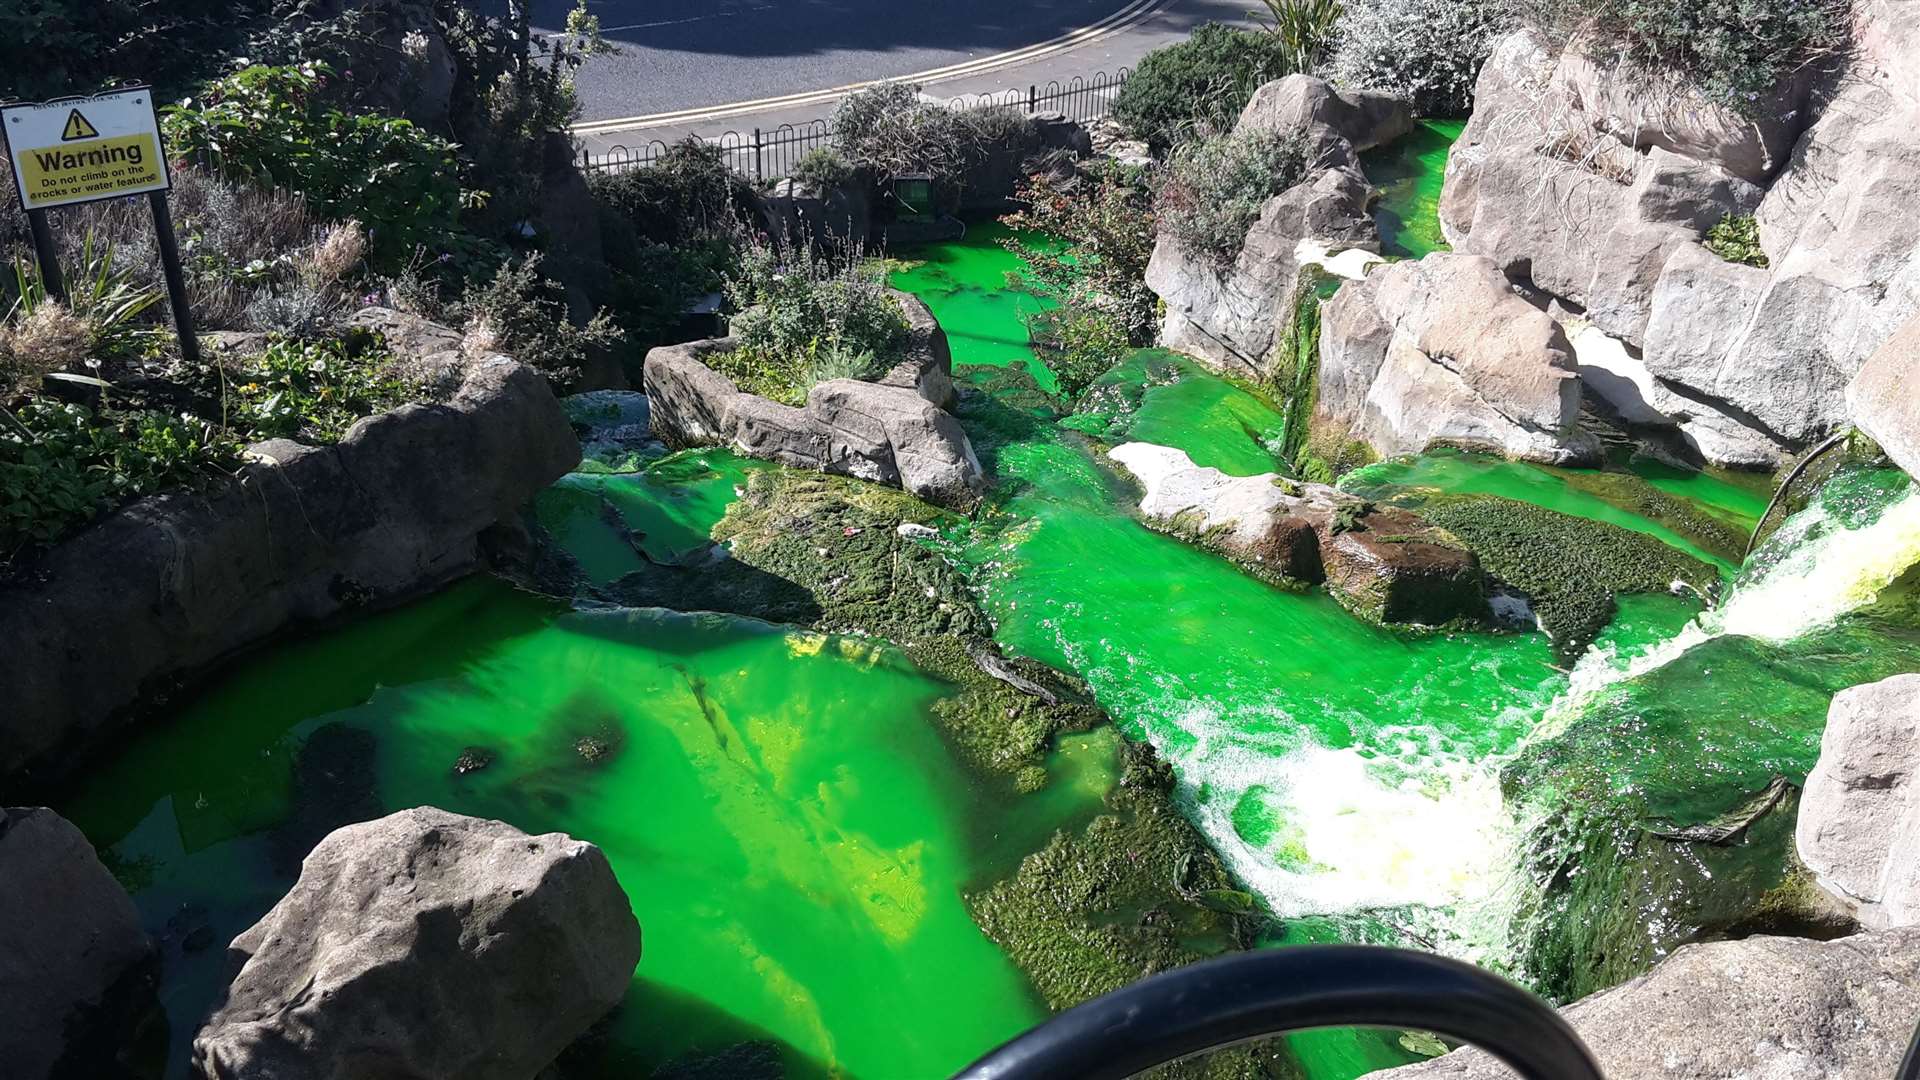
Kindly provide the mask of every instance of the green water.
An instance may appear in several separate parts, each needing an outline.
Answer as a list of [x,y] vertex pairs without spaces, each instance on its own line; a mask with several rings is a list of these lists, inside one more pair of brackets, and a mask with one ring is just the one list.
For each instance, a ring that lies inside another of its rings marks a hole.
[[1392,143],[1361,155],[1361,167],[1381,195],[1374,209],[1384,254],[1417,259],[1436,251],[1450,250],[1439,228],[1438,211],[1448,150],[1464,129],[1463,120],[1420,120],[1413,132]]
[[535,507],[539,522],[577,559],[590,581],[603,585],[642,567],[646,561],[677,564],[702,553],[710,544],[709,534],[751,472],[771,466],[716,448],[684,451],[650,462],[632,473],[574,472],[537,496]]
[[890,285],[918,296],[935,309],[947,334],[955,364],[1024,368],[1048,394],[1059,389],[1052,373],[1033,360],[1028,344],[1026,317],[1053,306],[1052,302],[1021,289],[1007,288],[1007,274],[1022,274],[1022,263],[1001,244],[1016,233],[998,222],[972,222],[963,241],[934,245],[902,254],[915,264],[890,275]]
[[1285,416],[1264,393],[1250,386],[1205,372],[1194,360],[1165,350],[1144,348],[1133,353],[1096,381],[1079,400],[1075,414],[1063,420],[1060,426],[1086,434],[1110,446],[1134,440],[1182,448],[1196,463],[1237,476],[1277,471],[1280,466],[1269,447],[1277,448],[1284,433]]
[[[632,1076],[679,1054],[765,1037],[781,1043],[790,1075],[931,1076],[947,1073],[1041,1017],[1023,978],[974,926],[959,898],[1005,831],[1032,832],[970,786],[943,748],[925,710],[944,691],[890,649],[722,616],[619,609],[571,612],[479,579],[420,604],[257,657],[106,764],[63,806],[129,884],[148,923],[167,940],[167,991],[177,1067],[190,1031],[220,986],[223,943],[258,917],[289,884],[303,850],[336,824],[419,803],[591,839],[607,851],[643,926],[644,952],[634,990],[586,1064],[591,1075]],[[1112,744],[1087,736],[1058,757],[1056,782],[1040,815],[1090,812],[1111,779]],[[495,755],[486,769],[457,776],[452,765],[469,746]],[[213,947],[181,954],[180,938],[204,924]]]

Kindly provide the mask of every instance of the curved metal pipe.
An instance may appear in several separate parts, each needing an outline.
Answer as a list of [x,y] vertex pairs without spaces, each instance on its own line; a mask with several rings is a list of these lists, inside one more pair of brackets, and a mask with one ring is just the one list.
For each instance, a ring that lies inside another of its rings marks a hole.
[[1380,1027],[1433,1032],[1482,1047],[1529,1080],[1604,1080],[1590,1052],[1556,1011],[1520,987],[1472,966],[1432,954],[1376,946],[1318,945],[1277,948],[1225,957],[1162,973],[1068,1010],[983,1057],[957,1075],[956,1080],[1117,1080],[1198,1054],[1281,1033],[1336,1026]]

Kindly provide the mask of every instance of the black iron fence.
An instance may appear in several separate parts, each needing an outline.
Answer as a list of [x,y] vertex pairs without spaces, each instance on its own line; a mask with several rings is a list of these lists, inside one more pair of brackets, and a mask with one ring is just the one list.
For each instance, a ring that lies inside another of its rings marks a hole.
[[[1030,115],[1045,112],[1062,114],[1082,124],[1105,117],[1130,72],[1123,68],[1117,74],[1097,73],[1089,77],[1075,76],[1064,82],[1058,80],[992,93],[962,95],[949,100],[952,108],[987,108],[1020,110]],[[718,136],[692,136],[700,142],[718,147],[727,165],[754,182],[772,181],[790,175],[797,161],[811,150],[831,144],[833,134],[830,121],[822,119],[799,125],[786,124],[764,129],[757,127],[748,132],[730,130]],[[598,152],[583,147],[579,161],[583,170],[616,170],[650,166],[668,150],[668,143],[655,139],[633,147],[617,145]]]

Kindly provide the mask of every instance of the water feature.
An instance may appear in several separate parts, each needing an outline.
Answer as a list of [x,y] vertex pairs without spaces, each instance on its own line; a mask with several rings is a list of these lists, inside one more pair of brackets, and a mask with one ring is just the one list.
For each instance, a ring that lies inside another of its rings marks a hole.
[[[1006,650],[1079,673],[1127,737],[1151,743],[1177,767],[1185,810],[1279,919],[1265,944],[1353,940],[1424,944],[1491,963],[1561,993],[1620,972],[1582,969],[1577,953],[1642,941],[1638,963],[1717,916],[1674,903],[1702,890],[1699,873],[1646,858],[1644,831],[1717,817],[1811,764],[1827,699],[1842,685],[1920,666],[1920,619],[1903,599],[1920,552],[1920,501],[1886,473],[1851,472],[1742,568],[1724,538],[1751,525],[1766,496],[1744,480],[1636,464],[1604,473],[1546,469],[1446,451],[1364,468],[1342,483],[1375,499],[1428,492],[1498,495],[1625,528],[1712,563],[1731,584],[1719,610],[1671,595],[1626,596],[1597,644],[1569,673],[1540,633],[1410,633],[1362,624],[1322,593],[1281,590],[1136,520],[1133,489],[1101,451],[1122,439],[1165,443],[1237,476],[1275,471],[1285,409],[1269,390],[1221,378],[1157,349],[1133,353],[1067,413],[1026,344],[1024,318],[1042,303],[1004,280],[1018,265],[996,225],[918,253],[893,279],[927,300],[946,327],[967,397],[961,416],[997,486],[990,506],[934,541],[967,575]],[[259,653],[128,741],[60,805],[99,846],[164,944],[172,1068],[226,973],[220,947],[284,892],[305,849],[334,825],[420,802],[584,837],[606,848],[644,926],[644,954],[629,1000],[569,1066],[594,1077],[643,1075],[662,1062],[756,1040],[794,1076],[939,1076],[1043,1016],[1034,988],[974,924],[962,897],[1100,806],[1117,772],[1112,731],[1065,736],[1047,760],[1048,785],[1020,800],[962,767],[930,713],[949,688],[887,645],[722,615],[556,602],[478,579],[411,606]],[[714,527],[762,465],[722,452],[610,447],[540,498],[537,514],[596,584],[653,564],[699,565]],[[1331,1031],[1289,1041],[1315,1080],[1340,1080],[1432,1050],[1393,1033]],[[1784,838],[1775,818],[1719,865],[1749,899],[1780,885]],[[1435,147],[1407,144],[1428,174],[1375,175],[1403,223],[1430,184]],[[1532,871],[1584,844],[1593,890],[1544,892]],[[1391,243],[1413,255],[1420,230],[1407,224]]]
[[1449,250],[1438,224],[1438,210],[1446,159],[1451,146],[1464,129],[1465,121],[1427,119],[1419,120],[1411,134],[1361,155],[1361,165],[1370,182],[1382,193],[1374,209],[1385,255],[1418,259],[1435,251]]

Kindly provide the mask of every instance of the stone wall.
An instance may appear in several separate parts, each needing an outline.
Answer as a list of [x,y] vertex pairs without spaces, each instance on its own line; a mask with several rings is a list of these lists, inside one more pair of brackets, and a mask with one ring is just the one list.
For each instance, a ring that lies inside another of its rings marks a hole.
[[579,447],[560,406],[539,374],[503,355],[466,363],[456,390],[446,401],[413,404],[359,421],[336,446],[313,447],[282,439],[255,444],[239,477],[204,494],[182,493],[146,498],[114,512],[0,583],[0,672],[9,700],[0,715],[0,776],[23,770],[44,781],[72,761],[50,756],[99,738],[137,702],[165,693],[225,657],[289,628],[405,599],[481,566],[481,535],[579,462]]

